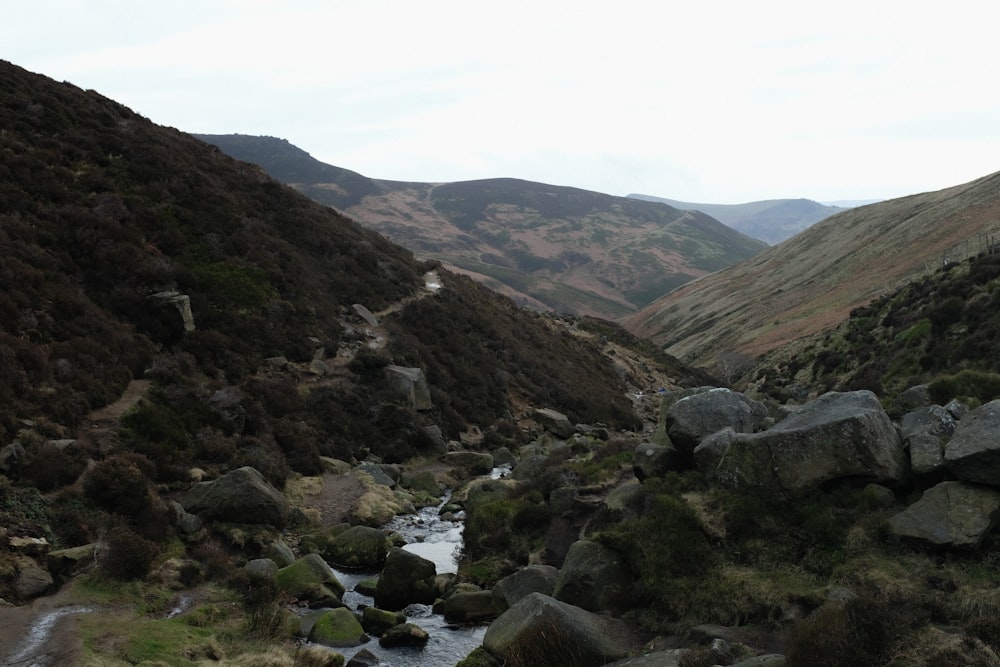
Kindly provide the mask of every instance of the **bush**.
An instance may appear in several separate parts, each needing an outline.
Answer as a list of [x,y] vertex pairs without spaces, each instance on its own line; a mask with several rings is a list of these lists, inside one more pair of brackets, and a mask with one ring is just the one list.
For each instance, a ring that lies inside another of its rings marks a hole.
[[142,537],[126,526],[118,526],[109,530],[103,541],[98,560],[101,571],[108,577],[124,581],[143,578],[148,574],[159,551],[157,544]]
[[1000,397],[1000,375],[998,373],[966,369],[956,374],[940,377],[932,381],[928,388],[932,401],[942,405],[955,398],[974,399],[982,403]]
[[84,477],[83,487],[85,495],[100,506],[109,511],[123,514],[135,518],[147,511],[152,506],[151,481],[153,467],[146,457],[133,453],[123,453],[114,455],[96,464]]

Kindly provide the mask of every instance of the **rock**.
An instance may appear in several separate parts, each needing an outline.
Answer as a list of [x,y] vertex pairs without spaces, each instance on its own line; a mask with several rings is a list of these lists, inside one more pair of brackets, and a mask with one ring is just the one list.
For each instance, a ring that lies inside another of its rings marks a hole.
[[418,626],[412,623],[405,623],[389,629],[379,640],[379,644],[383,647],[388,648],[410,646],[423,646],[428,642],[429,636],[427,632]]
[[46,555],[52,547],[46,538],[42,537],[41,538],[28,536],[10,536],[7,541],[11,550],[23,555],[33,557],[38,557]]
[[730,667],[784,667],[786,660],[784,656],[779,654],[765,654],[756,656],[731,665]]
[[491,591],[494,606],[500,614],[531,593],[536,592],[551,596],[555,587],[560,572],[555,568],[549,565],[529,565],[498,581]]
[[571,545],[559,573],[553,594],[555,599],[595,612],[619,612],[628,608],[631,598],[629,591],[632,582],[632,578],[618,553],[597,542],[586,540],[579,540]]
[[956,481],[946,481],[928,489],[918,501],[902,512],[888,519],[891,532],[900,537],[916,540],[934,546],[941,546],[959,549],[976,549],[994,524],[1000,512],[1000,490]]
[[47,569],[53,575],[57,576],[72,577],[90,568],[95,563],[96,543],[49,552],[46,557]]
[[411,491],[421,492],[433,497],[441,497],[445,490],[437,480],[432,472],[428,471],[411,472],[407,471],[402,474],[400,484]]
[[324,361],[320,359],[314,359],[309,362],[307,369],[309,373],[318,377],[324,377],[329,371],[329,369]]
[[384,530],[365,526],[354,526],[334,536],[326,546],[322,553],[325,560],[339,567],[373,570],[379,568],[385,560],[388,550],[388,542]]
[[196,484],[181,500],[181,504],[186,511],[197,515],[204,519],[254,524],[265,524],[280,528],[287,525],[292,515],[291,507],[286,497],[265,480],[261,473],[251,467],[243,467],[232,471],[213,481]]
[[897,417],[917,409],[927,406],[931,404],[931,399],[928,385],[924,384],[908,388],[901,393],[895,400],[892,405],[891,411],[892,415]]
[[504,665],[490,654],[484,647],[480,645],[476,648],[467,656],[456,665],[456,667],[504,667]]
[[248,561],[244,568],[244,570],[251,579],[260,582],[269,582],[276,581],[279,568],[277,564],[272,560],[268,558],[261,558]]
[[679,399],[671,404],[665,398],[664,424],[666,432],[674,446],[683,453],[690,453],[706,436],[728,427],[739,433],[752,433],[763,428],[767,415],[766,407],[761,403],[751,399],[740,393],[724,388],[703,388],[697,392]]
[[935,405],[922,407],[907,413],[900,419],[900,431],[904,440],[919,434],[927,434],[936,436],[940,438],[949,438],[954,434],[956,427],[956,420],[948,410],[941,406]]
[[270,543],[262,550],[262,556],[275,562],[279,568],[288,566],[296,560],[294,553],[288,545],[280,538]]
[[424,411],[433,409],[429,385],[421,368],[410,368],[393,365],[388,365],[385,370],[390,382],[394,383],[397,392],[403,396],[414,410]]
[[534,410],[534,417],[545,430],[560,438],[569,438],[576,432],[576,428],[565,415],[555,410],[547,408],[542,408]]
[[967,406],[957,399],[953,399],[943,407],[957,420],[961,420],[969,410]]
[[713,474],[720,483],[736,488],[755,489],[775,494],[802,495],[829,482],[845,478],[882,483],[899,483],[909,475],[908,467],[900,436],[872,392],[864,390],[844,393],[830,392],[804,405],[769,430],[752,434],[736,433]]
[[693,455],[695,466],[700,472],[709,475],[715,471],[731,444],[737,437],[736,432],[729,426],[704,438],[693,451]]
[[193,332],[195,328],[194,316],[191,308],[189,295],[183,294],[176,291],[163,291],[152,294],[151,298],[158,302],[171,305],[177,310],[180,316],[183,328],[185,332]]
[[496,466],[509,466],[513,467],[517,462],[517,458],[509,448],[504,445],[493,452],[494,464]]
[[498,615],[493,603],[493,596],[490,590],[484,591],[461,592],[448,597],[444,602],[442,613],[448,623],[474,623],[493,619]]
[[352,307],[356,314],[370,326],[375,327],[379,326],[379,322],[377,318],[368,308],[361,304],[353,304]]
[[691,627],[688,631],[688,635],[691,640],[698,644],[707,645],[713,640],[718,639],[722,639],[730,643],[735,643],[744,641],[744,636],[739,630],[725,626],[713,624],[703,624]]
[[436,596],[434,585],[436,565],[431,561],[397,547],[393,547],[389,552],[375,591],[375,605],[380,608],[390,610],[400,610],[413,603],[432,604]]
[[53,585],[54,580],[49,571],[41,567],[31,558],[21,556],[14,558],[17,570],[13,578],[12,589],[18,599],[24,601],[46,594]]
[[397,611],[389,611],[370,606],[363,608],[362,613],[361,624],[365,631],[370,634],[376,636],[381,635],[391,628],[406,622],[407,618],[405,613]]
[[373,653],[367,649],[363,649],[357,653],[347,662],[345,667],[375,667],[381,663],[380,659]]
[[396,488],[396,481],[383,469],[381,465],[373,463],[366,462],[360,464],[353,469],[356,471],[369,475],[375,483],[390,488]]
[[491,623],[483,637],[483,647],[499,661],[509,664],[558,665],[573,665],[577,667],[595,667],[627,657],[637,644],[626,622],[595,614],[540,593],[530,593]]
[[927,477],[943,472],[945,468],[944,461],[944,450],[941,440],[938,436],[927,433],[918,433],[910,436],[906,441],[909,449],[911,470],[914,475],[920,477]]
[[441,461],[450,466],[457,468],[463,469],[474,475],[490,474],[494,465],[492,454],[484,452],[464,451],[457,451],[455,452],[450,452],[441,457]]
[[0,473],[9,474],[16,472],[20,463],[25,459],[26,451],[19,441],[14,442],[0,449]]
[[337,602],[334,606],[340,606],[339,601],[345,590],[343,585],[326,562],[317,554],[308,554],[288,566],[279,569],[277,573],[277,582],[279,587],[294,598],[313,602],[328,599],[332,594]]
[[643,443],[636,446],[633,456],[633,472],[639,480],[662,476],[669,471],[680,469],[680,453],[673,447],[651,443]]
[[994,400],[966,414],[958,423],[953,437],[945,446],[944,457],[945,465],[957,479],[968,482],[988,484],[1000,484],[1000,438],[996,437],[1000,429],[1000,400]]
[[174,524],[183,535],[193,535],[199,531],[203,526],[203,522],[201,518],[186,511],[182,505],[175,501],[170,501],[169,505],[172,512],[173,520]]
[[691,649],[670,649],[652,652],[638,657],[628,658],[605,665],[605,667],[679,667],[683,658],[691,652]]
[[343,607],[323,612],[316,620],[308,634],[308,640],[315,643],[334,648],[354,647],[365,643],[371,639],[365,633],[359,621],[351,611]]

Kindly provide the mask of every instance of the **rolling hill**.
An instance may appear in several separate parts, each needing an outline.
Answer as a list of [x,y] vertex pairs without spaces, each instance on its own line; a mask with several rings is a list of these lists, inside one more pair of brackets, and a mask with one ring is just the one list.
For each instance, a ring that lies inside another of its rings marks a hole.
[[786,199],[766,200],[733,205],[684,202],[665,198],[639,194],[632,194],[628,197],[651,201],[660,202],[682,210],[695,210],[700,211],[747,235],[773,245],[784,241],[819,221],[843,211],[845,207],[826,205],[807,199]]
[[705,277],[675,290],[626,320],[626,327],[638,335],[651,338],[667,351],[697,365],[710,366],[723,354],[735,352],[752,357],[831,327],[846,319],[850,311],[949,261],[955,261],[979,252],[1000,228],[1000,172],[948,189],[904,197],[846,211],[820,222],[792,238],[744,262]]
[[681,211],[667,205],[570,188],[506,178],[436,184],[376,180],[317,161],[302,150],[281,139],[240,135],[197,135],[236,158],[261,165],[272,177],[287,183],[317,201],[334,207],[423,257],[437,259],[525,305],[540,309],[615,319],[634,312],[665,293],[694,279],[752,256],[767,246],[699,212]]

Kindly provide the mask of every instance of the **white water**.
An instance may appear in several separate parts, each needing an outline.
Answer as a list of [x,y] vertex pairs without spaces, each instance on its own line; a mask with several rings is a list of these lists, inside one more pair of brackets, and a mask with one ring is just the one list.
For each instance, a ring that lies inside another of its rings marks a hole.
[[92,608],[76,606],[57,609],[45,613],[40,616],[16,650],[9,655],[3,664],[9,667],[57,667],[56,661],[59,657],[46,652],[46,645],[57,621],[61,618],[68,615],[91,612]]

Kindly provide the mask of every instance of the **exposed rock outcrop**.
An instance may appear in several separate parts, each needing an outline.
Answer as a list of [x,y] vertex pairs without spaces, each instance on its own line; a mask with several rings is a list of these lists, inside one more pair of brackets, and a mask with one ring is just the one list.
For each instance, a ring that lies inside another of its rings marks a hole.
[[993,488],[956,481],[946,481],[928,489],[918,501],[902,512],[888,519],[891,532],[900,537],[916,540],[932,546],[959,549],[976,549],[994,525],[1000,513],[1000,490]]
[[724,388],[713,388],[703,387],[696,390],[686,390],[682,392],[668,393],[664,398],[664,423],[667,434],[676,448],[683,452],[691,452],[706,436],[728,427],[739,433],[752,433],[764,427],[768,409],[761,403],[751,399],[740,393]]
[[290,503],[286,497],[265,480],[262,474],[252,467],[242,467],[228,473],[216,480],[197,484],[181,499],[181,505],[185,510],[206,520],[214,520],[253,524],[265,524],[281,528],[289,523],[292,515]]
[[994,400],[964,415],[958,423],[953,436],[945,447],[944,456],[945,464],[956,478],[967,482],[1000,485],[1000,440],[997,436],[1000,431],[1000,400]]

